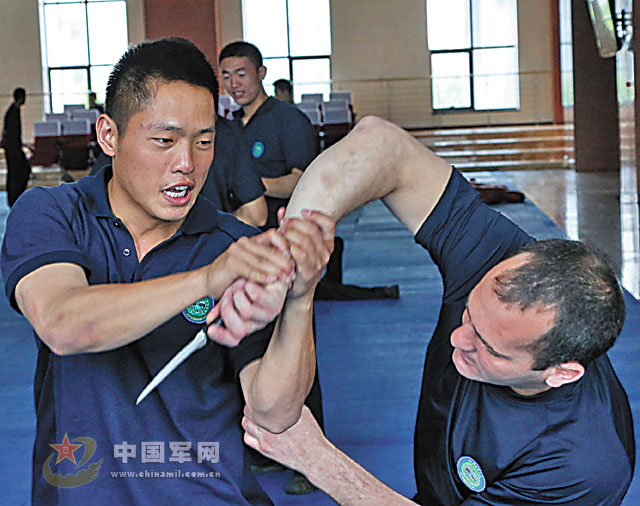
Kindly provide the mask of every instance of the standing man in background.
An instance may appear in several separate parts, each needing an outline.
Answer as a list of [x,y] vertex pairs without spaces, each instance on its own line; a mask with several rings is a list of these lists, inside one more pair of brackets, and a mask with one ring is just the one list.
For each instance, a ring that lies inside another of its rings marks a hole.
[[13,90],[13,95],[14,101],[7,109],[5,113],[1,146],[4,148],[7,167],[7,176],[6,185],[8,197],[8,204],[10,208],[26,188],[31,172],[31,167],[22,149],[21,113],[20,109],[26,100],[26,93],[24,88],[19,87]]
[[[314,129],[307,117],[295,107],[281,100],[267,96],[262,83],[268,70],[263,65],[262,55],[257,47],[245,41],[236,41],[225,46],[220,53],[219,62],[225,89],[242,108],[234,113],[234,122],[244,150],[253,164],[255,171],[259,174],[266,189],[265,194],[267,206],[267,222],[263,229],[273,228],[278,225],[276,214],[280,207],[287,206],[290,197],[304,170],[318,154],[318,140]],[[326,273],[319,283],[316,292],[316,300],[344,300],[399,299],[399,290],[397,285],[366,287],[342,284],[342,264],[343,240],[336,236],[334,251],[327,267]],[[317,418],[317,410],[312,409]]]
[[242,108],[234,113],[234,121],[239,124],[242,137],[254,163],[254,167],[261,176],[266,189],[265,193],[268,209],[268,217],[265,228],[272,228],[278,226],[276,214],[278,209],[286,205],[303,171],[318,153],[316,133],[306,116],[292,105],[268,96],[264,90],[263,83],[267,70],[263,65],[262,56],[257,47],[247,42],[237,41],[229,44],[222,49],[219,59],[224,88]]

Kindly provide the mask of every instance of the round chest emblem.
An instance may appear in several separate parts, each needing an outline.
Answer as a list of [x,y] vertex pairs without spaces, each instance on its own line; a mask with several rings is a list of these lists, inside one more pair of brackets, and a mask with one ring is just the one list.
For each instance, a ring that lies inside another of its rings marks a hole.
[[264,152],[264,144],[260,141],[255,141],[252,147],[252,156],[255,158],[259,158]]
[[482,492],[486,487],[486,480],[478,463],[473,458],[466,456],[459,457],[457,464],[457,471],[460,478],[465,485],[474,492]]
[[210,297],[206,297],[201,299],[194,304],[183,310],[182,313],[183,315],[189,322],[199,324],[204,322],[208,313],[212,309],[213,305],[213,301]]

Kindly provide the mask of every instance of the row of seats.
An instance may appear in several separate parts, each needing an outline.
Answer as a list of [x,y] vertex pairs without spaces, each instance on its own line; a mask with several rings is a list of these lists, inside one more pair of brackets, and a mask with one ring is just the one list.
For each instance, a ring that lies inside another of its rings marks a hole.
[[301,102],[295,106],[307,116],[318,133],[320,140],[321,147],[326,148],[338,141],[350,131],[354,123],[354,117],[351,91],[338,91],[330,93],[330,100],[324,101],[323,94],[301,94]]
[[85,110],[75,110],[67,112],[61,113],[45,113],[45,122],[58,121],[75,120],[86,119],[94,126],[100,113],[97,109],[92,109],[88,110],[84,109]]
[[[301,94],[301,102],[296,105],[309,119],[318,134],[320,147],[325,148],[338,141],[350,131],[354,123],[354,117],[352,95],[351,91],[332,91],[328,101],[324,101],[324,97],[322,93]],[[218,106],[218,114],[223,117],[232,118],[232,113],[241,107],[234,101],[230,95],[220,95]]]
[[[331,91],[330,94],[330,101],[337,100],[342,100],[346,102],[350,105],[353,103],[352,98],[352,91]],[[324,95],[321,93],[308,93],[301,95],[301,102],[310,102],[321,103],[324,99]]]
[[43,121],[34,123],[34,141],[33,154],[30,160],[32,166],[48,166],[58,163],[65,169],[74,170],[82,170],[87,168],[92,152],[92,146],[95,142],[95,124],[100,112],[96,109],[86,110],[83,104],[65,105],[65,113],[46,113]]

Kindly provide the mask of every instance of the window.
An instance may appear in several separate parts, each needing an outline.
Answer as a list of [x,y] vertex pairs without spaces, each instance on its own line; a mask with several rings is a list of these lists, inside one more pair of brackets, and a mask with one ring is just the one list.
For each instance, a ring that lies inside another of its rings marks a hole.
[[432,103],[434,111],[467,111],[514,109],[519,108],[519,85],[517,43],[517,23],[516,0],[450,0],[446,2],[439,0],[426,0],[427,16],[428,46],[430,53],[432,93]]
[[574,105],[573,84],[573,58],[571,18],[571,0],[560,0],[559,8],[560,24],[560,57],[562,101],[563,107],[571,107]]
[[291,80],[294,85],[294,101],[299,102],[301,93],[322,93],[328,98],[331,78],[330,65],[331,41],[329,0],[315,0],[311,3],[307,0],[243,0],[243,14],[244,38],[258,47],[263,55],[264,63],[268,70],[264,83],[267,94],[273,95],[273,82],[281,78]]
[[128,38],[125,0],[42,0],[40,5],[44,88],[50,93],[49,110],[53,112],[62,112],[65,104],[87,104],[89,91],[96,92],[98,102],[104,102],[107,79],[112,67],[127,48]]

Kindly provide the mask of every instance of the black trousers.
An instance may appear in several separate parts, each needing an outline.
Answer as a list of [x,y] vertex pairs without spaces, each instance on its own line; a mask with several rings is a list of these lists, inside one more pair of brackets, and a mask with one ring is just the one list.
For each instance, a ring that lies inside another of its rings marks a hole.
[[7,164],[7,178],[6,185],[8,197],[8,204],[11,208],[18,198],[25,190],[31,174],[31,167],[21,147],[9,147],[5,149],[5,156]]

